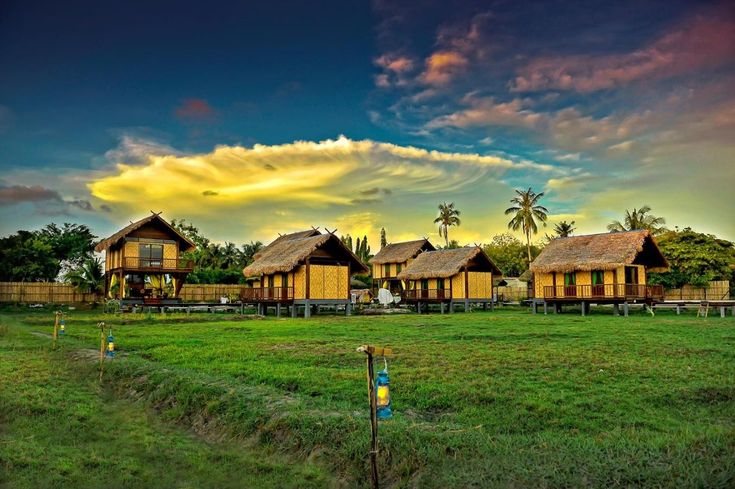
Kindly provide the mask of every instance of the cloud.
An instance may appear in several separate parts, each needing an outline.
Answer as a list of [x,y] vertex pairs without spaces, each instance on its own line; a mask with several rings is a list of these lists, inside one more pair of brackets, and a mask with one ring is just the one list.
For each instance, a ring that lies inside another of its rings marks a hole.
[[73,199],[65,200],[58,191],[38,185],[27,186],[25,185],[0,185],[0,207],[32,203],[36,212],[43,215],[67,215],[73,210],[81,210],[87,212],[94,212],[95,209],[89,201],[85,199]]
[[716,67],[732,61],[735,54],[735,21],[731,18],[696,17],[659,38],[648,46],[624,54],[556,56],[537,58],[518,70],[518,74],[510,84],[511,92],[529,92],[547,90],[572,90],[583,93],[615,88],[640,80],[660,79]]
[[16,185],[10,186],[0,186],[0,205],[12,205],[27,202],[32,202],[55,201],[60,202],[63,200],[58,192],[38,185],[30,186]]
[[118,139],[118,146],[105,152],[105,158],[108,162],[113,163],[124,162],[129,163],[141,163],[146,161],[150,156],[159,155],[174,155],[179,156],[183,154],[169,145],[155,139],[147,137],[141,137],[131,134],[121,134]]
[[[404,219],[402,210],[429,201],[427,222],[431,222],[436,199],[471,192],[496,182],[504,175],[516,172],[556,175],[557,169],[549,165],[470,153],[451,153],[365,140],[355,141],[342,136],[336,139],[316,142],[300,141],[282,145],[219,146],[209,153],[189,155],[152,155],[142,164],[118,164],[114,172],[89,182],[88,187],[92,197],[122,213],[135,215],[147,212],[149,208],[162,209],[171,217],[184,217],[190,220],[202,219],[221,229],[237,227],[250,230],[257,239],[269,239],[268,230],[289,231],[303,225],[332,225],[344,216],[356,213],[359,207],[369,205],[373,214],[392,222]],[[275,167],[277,171],[267,170],[267,166]]]
[[206,100],[197,98],[192,98],[186,99],[179,106],[174,109],[174,113],[177,119],[183,122],[195,122],[210,121],[216,117],[217,113],[216,111]]
[[446,85],[456,77],[464,73],[468,69],[469,61],[462,53],[455,51],[439,51],[429,56],[425,62],[425,70],[421,76],[421,81],[429,85],[440,86]]

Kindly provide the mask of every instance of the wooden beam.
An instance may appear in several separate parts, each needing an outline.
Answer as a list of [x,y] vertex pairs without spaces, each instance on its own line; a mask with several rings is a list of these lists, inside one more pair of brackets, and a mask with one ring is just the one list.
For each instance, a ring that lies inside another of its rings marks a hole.
[[369,354],[375,356],[392,356],[392,349],[390,348],[373,346],[371,345],[363,345],[357,348],[357,352]]

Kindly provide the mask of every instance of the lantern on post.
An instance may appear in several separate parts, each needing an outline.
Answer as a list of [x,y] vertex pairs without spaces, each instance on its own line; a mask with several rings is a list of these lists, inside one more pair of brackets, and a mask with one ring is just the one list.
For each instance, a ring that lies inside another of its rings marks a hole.
[[59,335],[64,335],[65,333],[65,320],[62,312],[62,315],[59,324]]
[[114,338],[112,334],[112,330],[110,328],[107,338],[107,340],[106,357],[111,359],[115,357],[115,349]]
[[[357,348],[357,351],[366,355],[368,394],[370,409],[371,433],[371,447],[370,454],[371,476],[371,487],[374,489],[379,489],[379,481],[377,461],[378,447],[378,419],[386,419],[392,417],[392,412],[390,409],[390,391],[387,367],[387,361],[385,357],[392,355],[392,350],[388,348],[364,345]],[[378,378],[374,378],[374,371],[373,360],[374,356],[383,356],[385,363],[385,369],[378,373]],[[382,403],[382,416],[379,414],[381,409]]]
[[390,389],[390,384],[387,366],[387,361],[384,357],[385,366],[382,371],[378,372],[376,380],[377,412],[377,418],[381,420],[391,419],[392,415]]

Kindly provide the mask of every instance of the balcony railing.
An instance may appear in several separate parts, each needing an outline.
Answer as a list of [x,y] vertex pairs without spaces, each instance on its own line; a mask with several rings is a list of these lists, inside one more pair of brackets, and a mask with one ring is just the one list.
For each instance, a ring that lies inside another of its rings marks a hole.
[[659,285],[621,284],[602,284],[600,285],[572,285],[544,286],[543,290],[545,299],[578,299],[582,298],[589,299],[663,299],[664,294],[663,287]]
[[436,301],[444,300],[448,300],[452,298],[451,290],[447,289],[412,289],[403,291],[402,296],[402,300],[438,300]]
[[269,301],[286,301],[294,299],[294,291],[293,287],[263,287],[261,288],[243,288],[241,291],[241,299],[244,301],[264,302]]
[[152,258],[126,257],[123,259],[124,269],[135,269],[163,271],[191,271],[193,268],[193,263],[191,260],[187,260],[175,258]]

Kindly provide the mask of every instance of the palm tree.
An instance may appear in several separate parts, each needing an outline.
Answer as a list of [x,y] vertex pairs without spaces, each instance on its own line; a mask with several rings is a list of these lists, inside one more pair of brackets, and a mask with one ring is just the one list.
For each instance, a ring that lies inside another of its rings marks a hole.
[[567,237],[571,236],[576,229],[576,227],[574,227],[575,221],[568,222],[566,221],[561,221],[554,226],[554,231],[558,237]]
[[439,211],[438,216],[433,222],[439,224],[439,235],[444,237],[445,239],[446,246],[449,246],[448,229],[451,226],[457,226],[461,225],[461,221],[459,217],[461,213],[455,206],[453,202],[448,204],[445,202],[438,206]]
[[82,292],[98,293],[102,291],[104,280],[104,274],[101,261],[98,258],[92,257],[85,260],[75,269],[66,274],[65,280],[73,285]]
[[631,212],[626,209],[623,222],[616,220],[607,225],[607,229],[611,232],[621,232],[644,229],[649,231],[654,235],[658,235],[666,231],[664,218],[649,214],[652,209],[647,204],[638,209],[634,208]]
[[531,247],[530,242],[531,234],[536,234],[538,230],[537,220],[541,222],[545,227],[548,216],[548,210],[543,206],[537,204],[544,193],[536,194],[530,187],[524,191],[515,189],[517,196],[510,200],[513,206],[505,210],[505,215],[515,214],[508,224],[509,228],[515,231],[522,230],[526,238],[528,263],[530,265],[531,259]]

